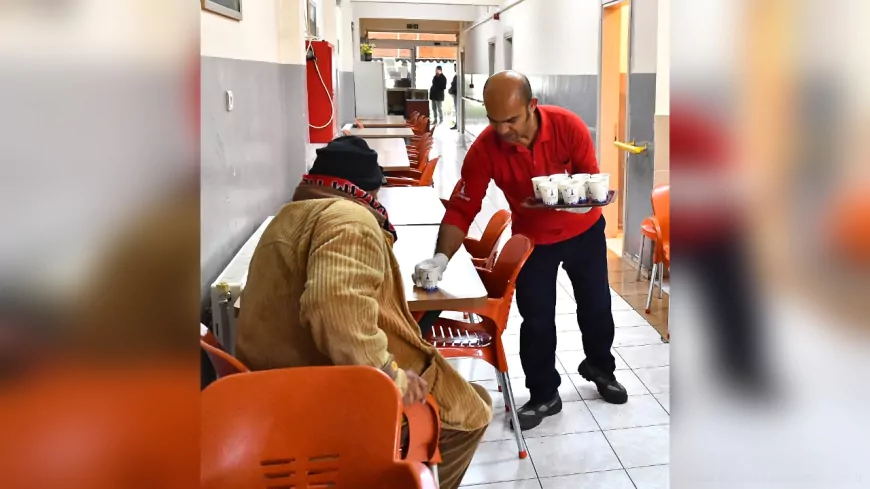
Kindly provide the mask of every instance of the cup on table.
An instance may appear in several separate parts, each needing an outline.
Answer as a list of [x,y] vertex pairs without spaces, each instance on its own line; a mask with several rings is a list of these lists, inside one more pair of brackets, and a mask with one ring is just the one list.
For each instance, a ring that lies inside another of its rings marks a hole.
[[551,182],[542,182],[538,184],[538,189],[541,196],[541,199],[544,204],[552,206],[559,204],[559,195],[557,183]]
[[601,203],[606,201],[609,193],[609,175],[604,176],[600,175],[593,175],[587,183],[587,194],[589,198],[595,202]]
[[540,176],[538,177],[533,177],[532,182],[534,189],[534,194],[536,199],[541,200],[541,195],[538,188],[539,183],[544,182],[550,182],[550,176]]
[[559,193],[562,203],[567,204],[579,204],[581,199],[585,201],[585,193],[581,194],[581,192],[585,192],[585,184],[569,179],[563,179],[558,186]]
[[421,288],[427,291],[435,291],[438,287],[438,282],[440,279],[440,271],[436,265],[421,264],[416,267],[419,272],[419,284]]

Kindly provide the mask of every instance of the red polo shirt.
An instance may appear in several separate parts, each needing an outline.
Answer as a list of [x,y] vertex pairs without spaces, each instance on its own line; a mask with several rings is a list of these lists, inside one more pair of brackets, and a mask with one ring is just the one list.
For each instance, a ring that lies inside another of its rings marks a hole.
[[521,204],[535,194],[531,178],[561,173],[599,173],[594,146],[588,128],[578,115],[559,107],[539,105],[540,123],[538,136],[530,150],[522,145],[503,142],[491,126],[484,129],[469,149],[465,157],[461,172],[464,188],[452,197],[442,223],[456,226],[466,232],[479,212],[490,181],[494,180],[507,199],[512,213],[512,234],[522,234],[543,245],[556,243],[578,236],[590,228],[601,216],[601,208],[594,208],[585,214],[523,208]]

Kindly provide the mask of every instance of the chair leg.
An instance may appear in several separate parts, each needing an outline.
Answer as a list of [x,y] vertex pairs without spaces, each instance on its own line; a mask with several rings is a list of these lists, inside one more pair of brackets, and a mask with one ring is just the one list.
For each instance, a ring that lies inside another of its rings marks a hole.
[[664,267],[664,262],[662,262],[659,267],[659,295],[658,297],[660,300],[663,299],[663,287],[664,271],[665,265]]
[[440,482],[437,464],[432,464],[430,467],[436,487],[440,487]]
[[527,458],[528,454],[522,431],[519,424],[517,411],[508,373],[498,373],[506,389],[506,404],[509,404],[511,409],[511,415],[514,431],[519,453],[519,458],[523,459]]
[[653,265],[650,276],[651,277],[648,294],[646,302],[645,312],[648,314],[650,313],[651,303],[653,295],[656,279],[658,268],[658,263],[653,263]]
[[643,265],[645,243],[647,238],[642,235],[641,238],[641,244],[639,254],[639,259],[636,277],[636,282],[639,282],[641,278]]
[[500,372],[496,369],[497,378],[496,378],[498,385],[498,391],[502,393],[505,405],[505,411],[510,413],[511,409],[510,402],[507,394],[507,390],[504,386],[504,381],[502,376]]

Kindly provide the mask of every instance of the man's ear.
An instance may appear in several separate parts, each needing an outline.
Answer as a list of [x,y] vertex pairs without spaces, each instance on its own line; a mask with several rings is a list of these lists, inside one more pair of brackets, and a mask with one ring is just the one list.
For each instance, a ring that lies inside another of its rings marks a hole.
[[538,103],[538,99],[536,98],[532,98],[529,103],[529,109],[530,111],[534,111],[536,108]]

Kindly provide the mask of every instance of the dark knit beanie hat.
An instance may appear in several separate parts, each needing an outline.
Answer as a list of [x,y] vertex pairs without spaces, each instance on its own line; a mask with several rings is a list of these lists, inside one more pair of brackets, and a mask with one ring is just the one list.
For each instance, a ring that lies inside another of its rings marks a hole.
[[382,169],[378,164],[378,157],[377,152],[371,149],[363,139],[355,136],[342,136],[331,141],[324,147],[316,150],[317,155],[313,165],[308,173],[312,175],[329,176],[346,180],[366,191],[372,191],[381,188],[386,182]]

